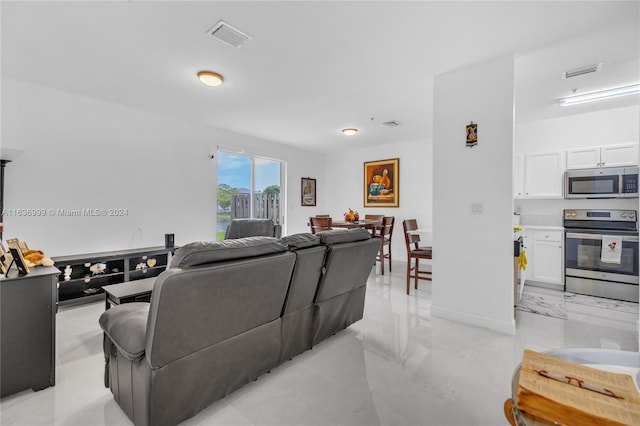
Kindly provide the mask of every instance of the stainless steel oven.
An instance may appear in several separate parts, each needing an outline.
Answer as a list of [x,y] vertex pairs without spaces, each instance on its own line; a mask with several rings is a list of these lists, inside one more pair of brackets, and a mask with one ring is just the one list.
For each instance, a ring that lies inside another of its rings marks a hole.
[[[639,276],[638,225],[637,212],[632,210],[573,210],[564,210],[565,244],[565,291],[634,302],[639,302]],[[608,250],[619,250],[613,258],[606,258],[606,252]],[[603,252],[603,239],[610,242]]]

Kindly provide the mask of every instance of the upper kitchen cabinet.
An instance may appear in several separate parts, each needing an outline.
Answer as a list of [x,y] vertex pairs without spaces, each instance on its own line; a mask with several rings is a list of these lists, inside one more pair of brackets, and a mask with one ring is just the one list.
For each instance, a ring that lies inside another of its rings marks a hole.
[[604,167],[633,166],[638,164],[639,143],[628,143],[623,144],[594,147],[571,149],[567,151],[567,169],[578,169]]
[[600,153],[601,167],[633,166],[638,164],[639,143],[630,143],[628,144],[614,145],[601,147]]
[[565,159],[565,151],[555,151],[551,152],[526,154],[525,158],[524,183],[524,198],[555,199],[563,198],[563,183]]
[[523,198],[524,194],[524,156],[519,154],[514,156],[513,163],[513,194],[514,198],[519,199]]

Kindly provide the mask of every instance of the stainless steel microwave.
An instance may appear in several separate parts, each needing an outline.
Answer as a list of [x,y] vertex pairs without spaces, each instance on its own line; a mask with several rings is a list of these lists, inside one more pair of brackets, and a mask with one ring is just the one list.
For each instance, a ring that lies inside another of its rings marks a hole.
[[614,167],[610,168],[598,168],[571,170],[565,171],[565,198],[629,198],[638,197],[638,167]]

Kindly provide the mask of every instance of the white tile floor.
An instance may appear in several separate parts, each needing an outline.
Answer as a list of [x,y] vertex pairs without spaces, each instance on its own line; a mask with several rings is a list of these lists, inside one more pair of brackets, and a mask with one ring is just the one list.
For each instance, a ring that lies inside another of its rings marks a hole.
[[[503,401],[509,396],[511,375],[525,348],[540,350],[565,347],[596,347],[638,351],[637,312],[622,312],[581,304],[567,307],[567,320],[518,311],[516,336],[510,336],[430,317],[431,283],[421,281],[419,290],[408,296],[404,293],[404,264],[398,262],[390,276],[370,275],[364,319],[209,407],[182,424],[196,425],[508,425],[502,414]],[[99,303],[63,308],[57,314],[57,386],[37,392],[27,391],[4,398],[0,403],[0,425],[131,425],[103,385],[102,335],[97,322],[105,305]],[[526,292],[562,298],[562,293],[527,287]]]

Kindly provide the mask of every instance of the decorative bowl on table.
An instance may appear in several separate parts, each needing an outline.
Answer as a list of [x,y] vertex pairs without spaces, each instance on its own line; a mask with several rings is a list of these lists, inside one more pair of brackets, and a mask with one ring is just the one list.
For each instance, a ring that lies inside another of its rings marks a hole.
[[349,222],[356,223],[359,221],[359,216],[358,212],[353,210],[349,208],[348,212],[344,213],[344,218],[345,222]]

